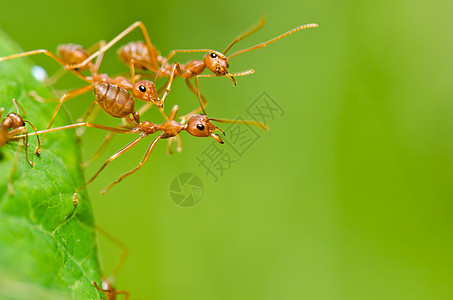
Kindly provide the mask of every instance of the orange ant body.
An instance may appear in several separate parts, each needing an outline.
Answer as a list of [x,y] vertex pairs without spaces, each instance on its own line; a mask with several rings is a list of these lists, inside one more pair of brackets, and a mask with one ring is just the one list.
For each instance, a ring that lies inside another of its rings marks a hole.
[[[29,161],[27,147],[28,149],[28,133],[25,127],[25,123],[28,123],[36,133],[37,131],[30,121],[24,119],[20,114],[18,106],[22,108],[23,114],[25,117],[25,110],[20,106],[14,98],[13,101],[15,108],[16,106],[17,113],[9,113],[3,120],[2,117],[5,108],[0,108],[0,148],[5,145],[8,141],[14,140],[17,135],[22,134],[22,140],[25,147],[25,157],[28,164],[33,168],[33,162]],[[17,167],[18,161],[18,155],[20,151],[21,145],[19,145],[17,150],[16,159],[13,165],[11,172],[10,179],[8,183],[8,193],[13,196],[13,190],[12,183],[15,172]],[[39,145],[39,138],[37,135],[38,143]]]

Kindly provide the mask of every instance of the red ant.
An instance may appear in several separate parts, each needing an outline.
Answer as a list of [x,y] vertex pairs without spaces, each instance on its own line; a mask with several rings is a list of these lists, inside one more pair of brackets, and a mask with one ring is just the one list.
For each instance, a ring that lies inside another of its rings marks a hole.
[[[97,177],[107,166],[111,162],[138,144],[141,140],[150,135],[160,131],[160,135],[155,138],[148,147],[143,159],[137,167],[122,175],[115,181],[103,190],[101,194],[105,193],[113,186],[120,182],[126,177],[134,173],[142,167],[148,159],[157,142],[162,139],[170,139],[169,143],[173,142],[173,138],[177,137],[182,131],[186,131],[190,134],[196,137],[213,137],[218,143],[223,143],[221,137],[214,132],[218,130],[224,133],[222,129],[214,125],[211,121],[215,121],[223,123],[232,123],[249,125],[261,127],[266,130],[268,128],[261,123],[254,121],[237,121],[222,119],[209,118],[205,115],[197,114],[192,115],[188,120],[187,124],[183,124],[174,120],[179,106],[175,105],[167,119],[163,124],[156,124],[149,121],[139,122],[130,129],[116,128],[85,122],[45,130],[36,132],[35,134],[44,134],[49,132],[72,128],[83,127],[83,126],[101,129],[116,133],[133,134],[140,134],[137,138],[109,158],[101,167],[90,180],[76,190],[73,196],[74,204],[78,205],[78,195],[81,190],[94,181]],[[34,135],[32,132],[30,135]]]
[[[2,117],[5,108],[0,108],[0,147],[4,146],[8,142],[16,138],[17,135],[22,134],[21,138],[24,146],[25,144],[25,157],[28,164],[33,168],[33,162],[30,161],[28,157],[28,133],[25,127],[25,123],[29,124],[36,133],[37,131],[30,121],[24,119],[20,116],[19,107],[23,110],[23,117],[27,114],[21,105],[14,99],[12,99],[14,105],[16,109],[17,113],[9,113],[3,120]],[[17,167],[19,154],[22,146],[20,143],[17,148],[16,154],[16,158],[13,164],[8,184],[8,194],[13,195],[14,194],[13,189],[13,180]],[[38,145],[39,143],[39,138],[37,135]]]
[[[156,79],[160,76],[170,77],[170,83],[173,77],[178,76],[184,78],[189,88],[198,96],[201,108],[205,107],[207,103],[206,99],[200,94],[198,80],[199,77],[209,77],[224,76],[228,77],[232,80],[234,85],[236,85],[235,76],[243,76],[253,73],[253,70],[234,74],[228,73],[229,62],[234,56],[257,49],[262,48],[276,41],[300,30],[308,28],[313,28],[319,26],[316,24],[308,24],[297,27],[272,39],[249,48],[241,50],[227,57],[226,54],[234,44],[254,33],[264,26],[265,21],[263,17],[257,26],[248,32],[235,39],[226,49],[223,53],[211,49],[175,50],[171,51],[166,59],[161,57],[157,49],[151,46],[150,38],[142,27],[144,25],[140,22],[136,22],[121,33],[110,42],[94,53],[83,62],[67,67],[70,69],[83,67],[90,62],[97,56],[106,51],[135,28],[141,26],[146,43],[146,45],[141,42],[134,42],[120,48],[119,55],[122,60],[129,64],[131,69],[135,67],[142,69],[147,69],[156,72]],[[177,53],[191,53],[193,52],[207,52],[203,60],[192,60],[185,64],[174,63],[169,65],[166,63]],[[205,68],[209,69],[214,74],[201,75]],[[195,77],[196,90],[188,79]],[[161,68],[157,67],[160,62]],[[196,114],[199,110],[193,112]]]

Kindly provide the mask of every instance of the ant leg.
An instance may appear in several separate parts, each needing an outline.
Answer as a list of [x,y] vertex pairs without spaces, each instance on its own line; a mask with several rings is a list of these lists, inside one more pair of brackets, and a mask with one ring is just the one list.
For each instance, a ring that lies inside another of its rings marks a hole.
[[[40,139],[38,134],[36,133],[38,132],[36,127],[29,121],[28,120],[24,120],[24,122],[28,123],[32,128],[35,133],[35,136],[36,134],[38,144],[40,144]],[[27,136],[28,138],[28,135]]]
[[161,102],[164,103],[164,101],[169,92],[170,92],[172,83],[178,71],[179,74],[181,72],[180,65],[177,63],[175,63],[172,69],[172,71],[169,79],[168,82],[166,89],[162,98]]
[[262,17],[258,25],[249,31],[236,38],[226,49],[223,53],[224,54],[226,54],[231,47],[238,42],[247,37],[251,35],[261,29],[265,24],[265,17]]
[[124,294],[125,295],[123,299],[124,300],[128,300],[130,296],[130,295],[129,291],[121,290],[119,291],[115,291],[114,294],[116,295],[120,294]]
[[45,86],[49,87],[50,86],[54,85],[58,80],[60,80],[67,71],[66,69],[62,68],[60,69],[58,69],[52,76],[45,78],[43,82]]
[[97,103],[97,101],[93,101],[89,108],[81,117],[77,119],[77,122],[83,122],[88,118],[95,107]]
[[172,108],[172,112],[171,110],[170,114],[167,119],[170,120],[175,120],[178,109],[179,109],[178,105],[176,105]]
[[[25,146],[26,154],[25,152],[27,162],[29,163],[31,167],[33,167],[33,163],[28,159],[27,149],[28,151],[27,145],[28,147],[28,136],[31,135],[36,135],[34,134],[29,134],[26,129],[25,127],[21,126],[21,127],[11,130],[8,133],[8,139],[10,140],[21,139],[23,143]],[[17,136],[16,137],[17,134],[22,134]]]
[[112,292],[111,290],[103,289],[97,285],[97,284],[94,280],[92,283],[97,290],[101,292],[107,293],[107,292],[111,293]]
[[82,168],[85,168],[89,166],[92,162],[100,157],[107,147],[109,143],[113,138],[115,135],[115,133],[111,132],[104,137],[104,140],[101,146],[96,152],[96,153],[91,156],[88,160],[82,163]]
[[[13,182],[15,174],[16,173],[19,160],[20,153],[24,144],[25,148],[25,155],[27,162],[31,165],[29,166],[33,167],[33,163],[28,159],[28,152],[27,154],[28,148],[27,149],[28,143],[28,136],[25,127],[19,127],[8,132],[8,135],[14,136],[15,135],[21,133],[23,134],[17,148],[15,157],[11,171],[8,183],[8,191],[9,195],[14,195],[13,186]],[[3,110],[0,110],[0,116],[2,115],[1,114]]]
[[[93,66],[91,72],[93,74],[97,74],[97,73],[99,69],[104,56],[104,53],[102,53],[97,57],[96,62]],[[104,44],[107,43],[103,40],[100,41],[100,42],[95,45],[95,46],[90,48],[89,52],[93,52],[90,50],[97,48],[101,48],[106,45]]]
[[[208,103],[207,99],[200,93],[201,98],[202,102],[202,105],[196,109],[180,117],[181,121],[181,123],[185,123],[192,115],[200,113],[205,108],[207,107]],[[198,93],[197,91],[190,81],[189,78],[186,78],[185,81],[190,90],[196,95],[198,95]]]
[[176,137],[177,147],[177,152],[180,153],[182,152],[182,140],[180,136],[181,135],[177,135]]
[[[16,99],[13,98],[13,102],[15,106],[18,113],[19,115],[19,107],[22,111],[22,116],[24,117],[26,116],[26,112],[25,110]],[[29,121],[27,120],[23,120],[24,122],[29,124],[32,128],[35,133],[37,132],[37,128]],[[25,137],[27,139],[26,143],[25,148],[26,153],[27,161],[29,161],[28,158],[27,150],[28,144],[28,135]],[[38,145],[40,144],[40,139],[38,135],[36,135],[37,139]],[[27,134],[27,130],[26,132],[25,127],[24,130],[20,130],[21,132]],[[33,164],[29,162],[32,167],[33,165]]]
[[24,133],[25,137],[23,138],[23,142],[25,146],[25,156],[26,160],[31,167],[33,167],[33,163],[29,160],[28,155],[28,136],[27,132],[24,127],[23,135]]
[[93,281],[92,283],[97,290],[105,293],[107,298],[112,297],[113,294],[114,299],[116,299],[116,295],[120,294],[124,294],[126,296],[122,299],[124,300],[128,300],[130,296],[130,294],[129,292],[124,290],[116,291],[112,289],[103,289],[98,286],[96,282]]
[[135,60],[132,58],[130,62],[130,80],[132,85],[136,84],[135,83]]
[[162,94],[165,90],[167,85],[168,85],[170,79],[167,79],[162,85],[159,89],[157,93],[158,93],[158,95]]
[[[65,63],[58,57],[54,54],[47,50],[43,49],[38,49],[40,50],[35,50],[27,52],[12,55],[4,57],[0,57],[0,62],[16,58],[35,55],[38,54],[43,54],[50,57],[60,64],[61,66],[65,67]],[[87,81],[85,76],[84,76],[79,72],[75,70],[70,70],[72,73],[81,79],[85,81]]]
[[[13,136],[8,139],[12,140],[21,139],[27,135],[29,136],[33,136],[42,134],[46,134],[50,132],[53,132],[72,128],[76,128],[84,126],[92,128],[95,128],[113,132],[118,133],[128,134],[133,133],[133,132],[134,131],[125,129],[106,126],[87,122],[83,122],[81,123],[77,123],[60,127],[53,128],[34,132],[16,136]],[[8,132],[10,134],[15,133],[13,132],[18,129],[16,129]]]
[[[172,155],[173,153],[171,149],[171,146],[174,141],[177,141],[178,143],[178,147],[177,149],[178,153],[181,152],[181,140],[179,135],[176,136],[172,137],[171,137],[168,142],[168,146],[167,150],[169,155]],[[172,110],[168,118],[168,120],[175,120],[178,108],[178,107],[179,106],[175,105]]]
[[116,278],[117,275],[121,269],[128,256],[129,252],[127,245],[125,244],[117,238],[109,233],[98,225],[95,225],[95,228],[98,232],[112,243],[116,245],[121,251],[120,257],[110,276],[109,275],[109,280],[112,284]]
[[[104,276],[102,276],[102,288],[98,286],[96,282],[94,280],[92,283],[97,290],[104,293],[107,298],[108,299],[112,297],[112,295],[115,295],[116,293],[113,286],[110,284]],[[105,287],[105,289],[103,288]],[[102,299],[101,297],[100,299]],[[105,283],[105,286],[104,285]]]
[[180,135],[176,135],[178,136],[172,137],[170,138],[168,142],[168,147],[167,151],[169,155],[172,155],[173,153],[171,149],[171,147],[172,143],[176,141],[177,143],[177,152],[180,153],[182,152],[182,141]]
[[167,148],[167,153],[170,155],[174,154],[173,153],[171,149],[171,146],[174,141],[174,138],[176,137],[171,137],[170,139],[169,137]]
[[[29,96],[34,100],[40,103],[44,104],[58,102],[61,96],[57,97],[56,95],[56,98],[48,99],[41,97],[35,90],[31,90],[28,92],[28,96]],[[55,95],[55,92],[54,93]]]
[[101,167],[89,181],[76,190],[73,196],[74,205],[78,204],[78,197],[79,192],[89,184],[93,182],[97,177],[105,168],[108,164],[129,150],[133,147],[142,139],[148,135],[144,133],[143,132],[140,136],[123,148],[109,158]]
[[[85,120],[89,123],[93,122],[96,117],[100,111],[101,109],[101,107],[100,106],[96,106],[97,102],[95,101],[94,100],[89,109],[81,118],[77,119],[78,124],[79,123],[81,122],[85,122]],[[81,137],[84,133],[86,129],[86,127],[82,127],[76,130],[76,136]],[[94,106],[94,110],[93,108]]]
[[198,98],[199,98],[200,107],[201,107],[204,114],[206,114],[204,109],[203,107],[200,90],[199,87],[198,78],[201,77],[226,77],[230,78],[233,82],[234,85],[236,85],[236,80],[235,82],[234,76],[245,76],[250,74],[254,74],[252,73],[256,72],[252,69],[246,71],[232,74],[229,73],[224,75],[209,74],[207,75],[199,75],[195,76],[195,80]]
[[126,177],[134,173],[138,170],[144,165],[153,149],[157,142],[161,139],[161,135],[156,138],[153,141],[149,146],[145,154],[145,155],[139,165],[130,171],[122,175],[115,181],[104,189],[101,193],[101,194],[105,194],[111,187],[117,184],[123,180]]
[[218,76],[214,74],[211,74],[207,75],[198,75],[195,77],[196,89],[197,94],[199,101],[200,107],[204,114],[206,115],[206,113],[203,105],[200,91],[199,87],[198,78],[201,77],[214,77]]
[[15,98],[12,99],[12,100],[18,114],[20,115],[19,106],[22,111],[22,117],[26,117],[26,113],[25,109],[21,106]]
[[[77,96],[85,93],[92,89],[93,89],[93,85],[89,85],[81,88],[76,89],[64,94],[60,99],[55,110],[53,114],[50,122],[47,128],[48,129],[50,129],[57,114],[63,102],[68,100]],[[35,151],[35,155],[39,155],[40,147],[45,137],[46,133],[45,132],[41,140],[41,141]]]
[[15,158],[12,166],[8,182],[8,194],[11,196],[15,195],[14,194],[13,184],[15,173],[16,173],[19,160],[20,153],[22,149],[22,145],[20,142],[17,147],[16,152]]
[[[148,53],[153,53],[154,48],[151,42],[145,26],[141,21],[139,21],[134,23],[118,35],[108,43],[90,56],[86,60],[79,64],[75,64],[67,67],[70,69],[78,69],[85,66],[89,63],[96,57],[105,52],[120,40],[127,35],[134,29],[138,27],[141,29],[143,35],[148,49]],[[155,68],[157,71],[158,66],[156,57],[150,55],[151,64],[157,68]]]

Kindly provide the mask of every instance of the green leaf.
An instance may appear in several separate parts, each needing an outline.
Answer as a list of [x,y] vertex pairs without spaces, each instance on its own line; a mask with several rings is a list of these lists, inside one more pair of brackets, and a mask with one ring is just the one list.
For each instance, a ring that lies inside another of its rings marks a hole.
[[[29,139],[28,156],[35,166],[31,167],[26,161],[23,147],[21,152],[17,152],[18,142],[12,141],[0,148],[0,299],[88,299],[99,299],[100,295],[91,282],[95,281],[100,282],[100,267],[91,206],[86,195],[82,192],[78,208],[75,211],[71,194],[84,182],[80,166],[80,151],[75,139],[75,131],[67,130],[47,135],[40,156],[35,156],[33,152],[37,143],[35,136]],[[42,97],[52,99],[50,91],[35,79],[31,74],[32,65],[29,58],[20,58],[0,63],[0,106],[5,108],[4,117],[8,112],[16,112],[11,98],[16,98],[26,111],[25,119],[30,121],[39,129],[46,128],[55,107],[56,103],[42,104],[27,95],[32,89]],[[0,32],[0,57],[22,51],[12,43],[4,33]],[[19,153],[17,170],[13,181],[14,195],[8,195],[7,186],[16,154]],[[70,124],[69,117],[61,109],[54,126]],[[33,130],[27,125],[28,131]]]

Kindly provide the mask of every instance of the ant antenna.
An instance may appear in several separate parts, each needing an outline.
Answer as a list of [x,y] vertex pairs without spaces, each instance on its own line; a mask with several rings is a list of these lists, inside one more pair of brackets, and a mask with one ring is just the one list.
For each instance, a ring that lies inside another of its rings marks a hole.
[[264,26],[266,21],[264,15],[260,20],[259,24],[254,28],[248,32],[236,38],[226,49],[223,53],[224,54],[226,54],[231,47],[238,42],[247,37],[251,35],[259,30]]
[[308,24],[297,27],[289,31],[270,40],[259,44],[249,48],[242,50],[239,51],[231,55],[228,59],[229,60],[235,56],[246,52],[261,48],[267,46],[267,45],[287,36],[300,30],[308,28],[313,28],[318,27],[318,24],[312,23],[313,24]]
[[[224,119],[208,118],[208,120],[223,123],[228,123],[244,125],[255,126],[267,131],[269,130],[269,126],[268,125],[261,122],[249,120],[236,120]],[[218,129],[225,135],[224,131],[218,127],[215,128]]]
[[24,117],[26,116],[26,112],[25,110],[14,97],[12,100],[18,114],[21,115],[19,109],[19,107],[22,111],[23,112],[22,116]]

